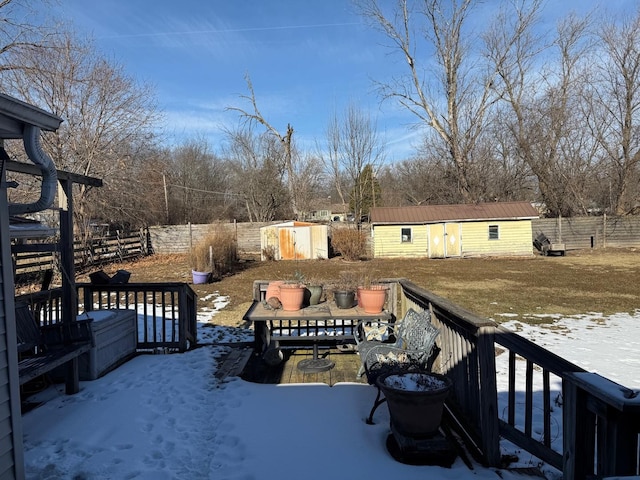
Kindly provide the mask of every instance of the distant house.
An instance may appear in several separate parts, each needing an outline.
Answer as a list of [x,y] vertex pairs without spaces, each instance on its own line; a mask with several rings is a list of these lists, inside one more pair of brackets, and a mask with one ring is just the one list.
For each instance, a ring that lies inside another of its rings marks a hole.
[[539,216],[538,211],[528,202],[496,202],[479,204],[436,205],[398,207],[376,207],[371,209],[371,223],[373,242],[374,257],[424,257],[435,258],[483,256],[533,255],[531,221]]
[[322,222],[327,223],[332,221],[332,205],[330,201],[330,197],[319,197],[310,202],[307,208],[301,207],[298,213],[297,220],[305,222]]

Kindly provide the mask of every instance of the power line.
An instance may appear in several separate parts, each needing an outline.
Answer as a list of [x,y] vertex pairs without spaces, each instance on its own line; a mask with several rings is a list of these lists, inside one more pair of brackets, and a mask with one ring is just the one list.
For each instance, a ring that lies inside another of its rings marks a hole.
[[169,186],[197,192],[204,193],[223,195],[226,195],[239,196],[241,197],[245,195],[235,193],[225,192],[213,191],[184,186],[173,184],[166,184]]

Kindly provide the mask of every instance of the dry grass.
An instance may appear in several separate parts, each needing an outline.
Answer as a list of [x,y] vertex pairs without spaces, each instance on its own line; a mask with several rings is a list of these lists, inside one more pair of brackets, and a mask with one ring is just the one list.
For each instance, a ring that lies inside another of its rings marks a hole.
[[[288,279],[298,270],[308,277],[321,278],[328,282],[338,278],[342,270],[375,277],[405,277],[424,288],[450,300],[481,316],[502,320],[501,314],[510,314],[529,322],[544,321],[544,317],[556,314],[576,315],[599,311],[606,315],[618,312],[633,312],[640,307],[640,249],[603,249],[568,252],[565,257],[483,258],[433,260],[425,259],[379,259],[357,262],[345,262],[337,258],[329,260],[264,262],[254,259],[244,259],[235,273],[211,284],[193,286],[203,304],[208,294],[215,292],[231,297],[229,306],[215,317],[217,323],[228,325],[242,324],[242,316],[251,302],[253,280]],[[159,282],[168,281],[191,282],[190,271],[186,255],[155,255],[136,262],[112,265],[104,270],[111,274],[122,268],[132,272],[131,282]]]

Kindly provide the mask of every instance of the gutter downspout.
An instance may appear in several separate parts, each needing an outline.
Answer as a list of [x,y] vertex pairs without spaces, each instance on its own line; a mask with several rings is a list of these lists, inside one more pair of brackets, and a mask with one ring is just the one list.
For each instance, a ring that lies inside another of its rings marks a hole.
[[40,196],[36,202],[24,204],[11,204],[8,206],[10,215],[18,215],[28,213],[32,213],[44,210],[50,207],[54,201],[57,188],[57,171],[52,159],[42,150],[40,142],[40,128],[29,124],[25,124],[23,135],[23,142],[28,158],[35,164],[40,167],[42,174],[42,180]]

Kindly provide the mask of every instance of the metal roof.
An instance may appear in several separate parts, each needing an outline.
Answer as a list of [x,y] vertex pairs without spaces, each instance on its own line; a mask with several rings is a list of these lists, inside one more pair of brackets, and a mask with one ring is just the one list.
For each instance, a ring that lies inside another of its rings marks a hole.
[[492,203],[412,206],[398,207],[375,207],[371,209],[371,224],[378,224],[387,223],[404,224],[436,223],[446,221],[503,220],[531,219],[540,217],[538,211],[528,202],[496,202]]

